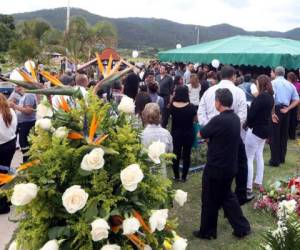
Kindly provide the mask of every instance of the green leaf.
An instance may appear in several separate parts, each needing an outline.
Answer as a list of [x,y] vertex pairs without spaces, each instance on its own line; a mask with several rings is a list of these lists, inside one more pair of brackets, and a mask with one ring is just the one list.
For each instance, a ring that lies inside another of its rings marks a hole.
[[97,207],[98,201],[95,199],[93,200],[88,204],[86,209],[85,210],[84,217],[89,221],[93,220],[94,218],[98,216],[98,209]]
[[49,229],[48,234],[50,240],[55,239],[60,239],[66,237],[66,238],[70,237],[70,235],[71,233],[69,228],[65,226],[55,226],[57,227],[53,227]]
[[105,153],[105,154],[112,155],[119,155],[119,152],[118,152],[111,148],[103,147],[105,146],[100,146],[103,150]]
[[78,170],[78,174],[81,176],[85,176],[83,177],[89,176],[94,172],[92,171],[87,171],[80,168]]

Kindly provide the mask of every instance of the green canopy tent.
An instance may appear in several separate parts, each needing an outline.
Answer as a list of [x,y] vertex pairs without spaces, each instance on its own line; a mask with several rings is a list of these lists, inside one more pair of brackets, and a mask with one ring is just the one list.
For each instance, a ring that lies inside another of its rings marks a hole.
[[241,66],[246,66],[269,67],[273,68],[280,65],[290,70],[300,68],[300,41],[280,38],[245,36],[235,36],[233,37],[207,42],[196,45],[165,51],[158,54],[160,60],[166,62],[182,62],[189,63],[187,62],[210,64],[213,59],[217,59],[223,64],[229,64]]

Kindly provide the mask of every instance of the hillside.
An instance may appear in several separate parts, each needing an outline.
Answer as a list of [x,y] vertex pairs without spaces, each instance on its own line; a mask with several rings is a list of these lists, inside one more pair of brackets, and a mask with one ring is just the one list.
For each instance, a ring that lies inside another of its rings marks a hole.
[[[147,18],[109,18],[96,15],[82,9],[72,8],[71,11],[71,16],[83,16],[90,24],[94,24],[98,21],[108,20],[115,25],[118,31],[119,37],[119,46],[122,48],[126,48],[139,49],[143,47],[166,48],[175,48],[175,45],[179,43],[185,46],[193,44],[196,42],[196,34],[195,25],[187,25],[174,22],[163,19]],[[248,35],[265,36],[291,38],[293,39],[300,40],[300,27],[284,33],[272,31],[268,32],[249,32],[237,27],[226,24],[221,24],[208,27],[200,26],[200,42],[223,38],[236,35]],[[37,18],[45,19],[48,22],[54,27],[63,30],[65,26],[66,8],[58,8],[54,9],[48,9],[31,12],[14,14],[14,17],[17,22],[19,21]]]

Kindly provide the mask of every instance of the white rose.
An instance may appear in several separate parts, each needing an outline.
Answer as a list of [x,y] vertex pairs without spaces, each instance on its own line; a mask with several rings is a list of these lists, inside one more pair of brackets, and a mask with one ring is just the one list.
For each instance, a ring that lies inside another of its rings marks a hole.
[[264,246],[264,249],[267,250],[272,250],[272,247],[271,246],[267,244],[267,245]]
[[122,225],[123,229],[123,234],[126,235],[135,234],[133,233],[137,232],[140,227],[140,222],[134,217],[132,217],[124,220]]
[[45,244],[40,250],[59,250],[59,244],[57,240],[51,240],[46,243]]
[[91,223],[92,229],[91,233],[93,241],[100,241],[100,240],[108,238],[108,233],[109,235],[108,229],[109,231],[110,227],[107,222],[106,220],[102,219],[96,219]]
[[46,117],[52,117],[53,115],[52,109],[49,107],[41,103],[37,106],[37,109],[36,116],[38,120],[43,118]]
[[8,249],[9,250],[17,250],[17,245],[16,241],[13,241],[10,245]]
[[188,240],[180,237],[177,237],[174,242],[172,246],[172,250],[185,250],[188,244],[187,241]]
[[187,192],[185,192],[181,190],[177,190],[175,194],[174,200],[179,206],[183,206],[186,203],[187,199],[187,194],[188,196]]
[[297,202],[295,200],[291,200],[287,201],[288,200],[283,200],[283,201],[279,203],[277,214],[278,217],[281,218],[285,216],[288,217],[288,215],[292,214],[296,210]]
[[146,244],[143,250],[152,250],[151,246],[147,245]]
[[120,104],[118,106],[118,110],[122,112],[130,114],[134,114],[135,112],[135,107],[134,100],[131,98],[127,96],[123,96],[123,98],[121,100]]
[[68,129],[65,127],[60,127],[58,128],[54,131],[53,136],[59,138],[66,138],[68,134]]
[[21,250],[23,249],[19,247],[16,241],[16,240],[12,242],[9,247],[8,250]]
[[148,155],[151,160],[156,164],[160,164],[160,156],[165,153],[166,153],[166,145],[163,143],[159,141],[155,142],[154,142],[149,146],[148,151]]
[[72,214],[75,213],[80,210],[85,206],[88,199],[88,193],[86,193],[84,189],[83,189],[78,185],[74,185],[67,189],[66,189],[62,197],[63,206],[64,206],[68,213]]
[[37,195],[38,191],[38,188],[36,184],[30,183],[24,183],[20,184],[16,184],[14,187],[13,194],[11,199],[11,203],[16,206],[21,206],[29,204]]
[[141,182],[144,177],[144,175],[138,164],[133,164],[129,166],[122,170],[120,175],[121,181],[123,186],[126,190],[131,192],[137,189],[137,186],[139,182]]
[[151,229],[152,233],[153,232],[156,230],[160,231],[164,230],[167,221],[168,215],[168,209],[163,209],[161,210],[153,210],[152,213],[151,218],[150,216],[149,222]]
[[115,244],[109,244],[104,246],[100,249],[103,250],[121,250],[121,247]]
[[103,168],[105,162],[103,156],[104,156],[104,152],[103,149],[99,148],[95,148],[89,153],[84,156],[81,163],[81,169],[88,171],[96,170],[99,169]]
[[50,131],[52,127],[52,121],[48,118],[42,118],[44,119],[40,119],[36,121],[35,126],[36,128],[40,128],[47,131]]
[[289,214],[293,213],[296,209],[297,203],[293,198],[292,200],[286,201],[285,206],[286,209],[288,213]]

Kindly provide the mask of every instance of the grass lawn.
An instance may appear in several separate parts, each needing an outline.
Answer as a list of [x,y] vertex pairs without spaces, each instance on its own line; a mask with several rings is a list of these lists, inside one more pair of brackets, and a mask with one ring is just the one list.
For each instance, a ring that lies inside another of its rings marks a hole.
[[[223,212],[221,209],[219,213],[218,230],[218,239],[209,241],[205,240],[201,240],[193,237],[192,232],[199,228],[200,220],[200,211],[201,203],[200,199],[201,195],[201,184],[202,172],[198,172],[190,176],[190,177],[187,183],[178,183],[174,184],[174,189],[181,189],[188,192],[188,201],[183,208],[175,208],[173,212],[178,218],[179,227],[178,231],[181,236],[187,238],[189,243],[188,250],[211,249],[250,249],[248,250],[258,249],[261,242],[261,236],[265,230],[271,227],[275,228],[277,222],[275,218],[265,212],[258,211],[253,209],[253,202],[245,205],[242,207],[244,214],[250,222],[252,229],[252,234],[244,239],[240,240],[237,239],[232,236],[232,229],[227,220],[223,218]],[[289,142],[288,149],[288,153],[286,159],[286,163],[278,168],[272,168],[268,166],[265,166],[265,171],[264,184],[265,186],[273,182],[278,179],[293,175],[299,173],[299,151],[300,151],[296,142]],[[264,154],[265,164],[269,159],[269,147],[268,144],[265,148],[265,156]]]

